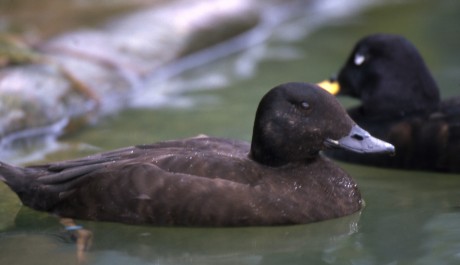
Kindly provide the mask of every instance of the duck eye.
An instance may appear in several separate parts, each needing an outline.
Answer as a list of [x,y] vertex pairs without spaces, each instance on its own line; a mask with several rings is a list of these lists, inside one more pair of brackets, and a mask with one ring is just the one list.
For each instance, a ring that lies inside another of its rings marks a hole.
[[354,62],[356,66],[360,66],[361,64],[365,62],[366,58],[363,54],[361,54],[357,53],[354,58]]
[[310,104],[308,102],[304,101],[303,100],[300,105],[303,109],[308,110],[310,109]]

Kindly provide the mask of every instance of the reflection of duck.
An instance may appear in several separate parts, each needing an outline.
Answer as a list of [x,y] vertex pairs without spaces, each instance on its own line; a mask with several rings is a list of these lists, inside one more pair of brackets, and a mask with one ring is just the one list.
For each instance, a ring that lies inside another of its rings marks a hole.
[[[331,248],[343,247],[356,243],[353,237],[348,236],[358,231],[359,226],[360,212],[345,217],[307,225],[302,225],[271,227],[246,227],[229,229],[211,228],[179,228],[144,226],[130,226],[114,223],[89,222],[79,221],[83,226],[94,234],[94,242],[89,251],[81,254],[92,264],[151,264],[154,260],[156,264],[271,264],[275,260],[287,258],[297,264],[307,260],[309,264],[320,264],[324,255],[332,256]],[[56,223],[52,217],[48,217],[22,206],[16,225],[12,230],[2,231],[1,244],[17,251],[3,251],[1,260],[8,260],[12,264],[31,264],[34,257],[41,256],[39,264],[49,264],[56,259],[56,255],[49,255],[45,257],[44,253],[54,253],[59,252],[59,258],[69,264],[75,259],[73,251],[62,251],[62,249],[69,249],[71,241],[66,233],[56,233]],[[31,243],[36,245],[38,241],[40,245],[30,249]],[[348,257],[354,249],[346,249]],[[23,251],[27,251],[28,255],[17,255]],[[307,250],[309,255],[304,256]]]
[[453,98],[441,102],[438,88],[418,51],[411,43],[401,36],[382,34],[376,34],[364,38],[357,43],[338,76],[337,80],[340,87],[339,95],[347,95],[360,99],[362,104],[348,111],[349,115],[361,126],[372,134],[394,144],[396,148],[396,156],[390,157],[361,156],[339,152],[331,152],[332,156],[347,161],[379,166],[442,171],[460,172],[460,119],[460,98]]
[[274,88],[263,97],[256,114],[252,144],[240,141],[205,136],[132,147],[94,155],[86,158],[23,168],[1,164],[0,176],[18,195],[25,205],[38,210],[50,212],[62,217],[141,224],[223,226],[292,224],[313,222],[351,214],[361,208],[361,197],[356,185],[350,176],[329,160],[319,155],[319,151],[328,147],[346,148],[356,152],[393,152],[393,146],[374,138],[354,124],[334,97],[316,86],[302,83],[288,83]]

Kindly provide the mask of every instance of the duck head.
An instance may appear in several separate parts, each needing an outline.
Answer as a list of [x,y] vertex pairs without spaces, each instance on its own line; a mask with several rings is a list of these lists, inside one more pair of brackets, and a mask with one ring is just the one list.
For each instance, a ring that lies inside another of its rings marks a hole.
[[385,113],[385,115],[401,115],[412,112],[425,111],[429,112],[438,108],[440,100],[439,90],[423,59],[415,46],[402,36],[387,34],[375,34],[363,38],[356,44],[337,77],[338,84],[341,88],[336,87],[335,79],[318,84],[333,94],[346,95],[360,99],[362,103],[362,111],[366,114],[372,114]]
[[304,83],[287,83],[278,86],[269,91],[262,99],[256,112],[250,156],[257,162],[271,166],[281,166],[289,163],[302,162],[316,158],[319,152],[328,148],[341,148],[360,153],[393,153],[395,149],[392,145],[373,137],[354,123],[340,104],[333,96],[316,85]]

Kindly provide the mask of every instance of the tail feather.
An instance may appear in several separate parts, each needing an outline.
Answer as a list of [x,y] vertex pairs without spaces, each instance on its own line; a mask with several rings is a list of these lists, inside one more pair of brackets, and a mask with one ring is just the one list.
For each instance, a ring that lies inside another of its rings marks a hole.
[[61,200],[62,196],[72,190],[76,186],[85,181],[92,174],[88,174],[106,166],[109,162],[95,163],[89,165],[63,166],[56,171],[48,169],[54,164],[26,167],[19,167],[0,162],[0,180],[7,184],[18,196],[24,204],[37,210],[48,211],[52,210],[55,204]]
[[46,192],[46,190],[36,181],[41,175],[46,174],[46,171],[42,169],[23,167],[19,167],[0,162],[0,180],[7,184],[18,196],[23,203],[25,205],[37,210],[47,211],[58,201],[55,193]]
[[7,184],[11,189],[17,193],[21,191],[24,187],[24,185],[28,182],[26,178],[30,174],[27,174],[27,168],[19,167],[14,166],[6,163],[0,162],[0,180]]

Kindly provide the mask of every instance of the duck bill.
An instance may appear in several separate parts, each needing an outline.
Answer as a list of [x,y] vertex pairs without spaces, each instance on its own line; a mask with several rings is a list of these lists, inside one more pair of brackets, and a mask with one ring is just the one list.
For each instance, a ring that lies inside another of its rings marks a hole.
[[325,80],[321,82],[317,83],[318,86],[327,91],[331,94],[333,95],[337,95],[340,91],[340,86],[337,80],[329,79],[330,80]]
[[347,150],[358,153],[372,154],[386,154],[395,155],[395,149],[393,145],[372,136],[366,131],[361,128],[357,125],[354,125],[347,136],[343,137],[338,140],[327,139],[325,143],[329,147],[334,148],[338,148]]

